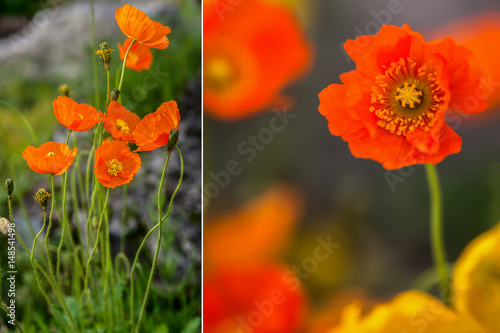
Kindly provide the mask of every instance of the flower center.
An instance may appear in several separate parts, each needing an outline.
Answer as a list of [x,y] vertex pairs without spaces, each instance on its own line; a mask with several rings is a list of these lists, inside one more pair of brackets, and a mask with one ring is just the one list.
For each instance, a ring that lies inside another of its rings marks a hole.
[[128,135],[130,132],[130,130],[126,122],[120,119],[118,119],[115,124],[115,128],[123,133]]
[[417,68],[417,63],[411,58],[402,58],[398,61],[391,63],[385,70],[384,74],[377,75],[372,89],[370,110],[379,118],[376,124],[394,134],[405,136],[419,128],[427,132],[436,122],[437,118],[436,114],[445,102],[445,92],[436,80],[437,74],[437,69],[434,65],[426,64]]
[[81,118],[79,119],[83,119],[83,116],[79,113],[76,114]]
[[56,154],[54,152],[50,152],[46,154],[46,157],[50,156],[54,156]]
[[414,83],[410,87],[408,82],[404,81],[404,86],[396,89],[398,93],[395,97],[395,100],[399,102],[401,106],[406,107],[409,103],[409,108],[415,108],[415,103],[420,104],[422,100],[420,98],[423,94],[421,90],[420,91]]
[[108,173],[113,176],[117,176],[118,174],[119,173],[123,171],[123,164],[119,161],[116,159],[112,159],[111,161],[105,163],[108,167]]
[[222,91],[226,89],[235,79],[235,72],[233,67],[231,63],[225,57],[215,56],[207,60],[204,69],[204,83],[207,88],[214,90]]

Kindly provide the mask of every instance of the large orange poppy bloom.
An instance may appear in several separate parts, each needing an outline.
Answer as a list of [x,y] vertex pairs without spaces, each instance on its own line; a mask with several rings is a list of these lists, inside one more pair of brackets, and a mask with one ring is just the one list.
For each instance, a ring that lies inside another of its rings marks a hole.
[[29,146],[23,151],[22,156],[27,162],[28,166],[34,171],[38,173],[60,175],[67,171],[71,166],[78,151],[76,147],[71,150],[66,144],[53,142],[48,142],[43,144],[38,148],[33,146]]
[[[134,70],[140,72],[150,68],[153,60],[153,56],[150,48],[144,45],[139,43],[135,43],[131,47],[127,56],[127,60],[125,64],[126,67]],[[119,43],[117,43],[120,52],[119,54],[122,61],[124,60],[126,52],[132,42],[132,38],[127,38],[124,42],[123,46]]]
[[152,20],[142,11],[130,5],[126,4],[116,10],[115,15],[118,25],[123,33],[128,37],[132,38],[146,46],[159,49],[165,49],[169,46],[169,41],[166,35],[172,31],[168,26],[164,26],[160,23]]
[[132,133],[141,119],[136,114],[125,109],[120,103],[115,101],[111,101],[108,107],[107,114],[105,115],[101,112],[100,112],[105,130],[112,135],[113,138],[127,143],[135,143]]
[[135,143],[140,147],[133,152],[142,151],[151,151],[161,147],[167,144],[169,140],[169,134],[172,129],[178,129],[180,118],[179,111],[177,107],[177,103],[173,100],[168,102],[164,102],[156,111],[145,116],[137,126],[133,132]]
[[215,3],[204,2],[204,51],[204,105],[206,112],[222,120],[234,120],[271,107],[273,103],[280,99],[279,93],[288,83],[304,73],[310,62],[311,56],[311,47],[306,40],[297,20],[287,6],[257,0],[244,0],[233,10],[222,11]]
[[379,162],[387,169],[395,169],[418,163],[439,163],[445,156],[461,151],[461,137],[449,126],[445,123],[444,113],[449,109],[467,112],[481,112],[488,106],[478,91],[482,72],[472,59],[472,54],[468,49],[458,46],[451,37],[429,43],[425,42],[421,34],[415,32],[406,24],[402,28],[385,25],[376,36],[361,36],[354,41],[349,39],[344,46],[348,54],[356,63],[356,70],[340,75],[343,84],[331,84],[319,94],[320,103],[319,110],[328,120],[331,133],[341,137],[348,142],[352,154],[356,157],[372,159]]
[[111,141],[100,145],[95,152],[95,158],[94,173],[96,174],[98,181],[106,187],[113,188],[117,186],[129,183],[141,167],[141,160],[138,154],[131,152],[130,148],[124,143],[120,141]]
[[54,113],[58,121],[64,126],[73,131],[78,131],[83,132],[89,130],[101,121],[101,119],[97,110],[91,106],[83,103],[79,103],[68,97],[64,96],[60,96],[53,101]]

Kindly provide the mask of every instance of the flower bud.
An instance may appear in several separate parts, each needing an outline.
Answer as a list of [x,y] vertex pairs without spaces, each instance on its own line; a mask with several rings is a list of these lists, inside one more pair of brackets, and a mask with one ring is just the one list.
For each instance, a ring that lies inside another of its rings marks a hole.
[[117,88],[113,88],[110,93],[110,101],[117,101],[119,97],[120,93],[120,92]]
[[100,58],[105,67],[105,68],[109,68],[109,67],[114,49],[110,49],[107,42],[103,42],[99,44],[99,45],[101,49],[97,51],[96,52],[96,53]]
[[64,96],[68,97],[70,93],[70,87],[66,84],[64,84],[60,86],[59,87],[58,89],[63,95]]
[[14,188],[14,184],[13,180],[9,178],[10,179],[6,179],[4,186],[5,191],[8,197],[12,195]]
[[39,189],[36,194],[34,198],[41,206],[45,210],[48,205],[48,203],[51,196],[50,192],[44,189]]
[[9,229],[10,222],[7,218],[3,217],[0,217],[0,233],[1,233],[5,235],[9,234],[8,233],[8,229]]
[[173,150],[177,143],[179,134],[178,130],[174,129],[172,129],[169,134],[169,137],[168,144],[167,148],[169,152]]

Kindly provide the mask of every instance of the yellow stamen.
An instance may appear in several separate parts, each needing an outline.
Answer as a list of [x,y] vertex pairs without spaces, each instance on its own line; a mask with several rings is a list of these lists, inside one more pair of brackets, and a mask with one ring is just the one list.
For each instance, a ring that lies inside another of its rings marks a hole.
[[415,102],[418,106],[421,102],[421,99],[418,97],[423,95],[422,91],[420,91],[414,83],[410,87],[408,82],[404,81],[404,86],[396,89],[398,93],[395,97],[396,101],[398,101],[403,107],[407,107],[408,103],[410,108],[415,108]]
[[83,119],[83,116],[79,113],[76,114],[81,118],[79,119]]
[[210,89],[219,90],[223,90],[234,81],[235,76],[234,69],[230,62],[226,58],[222,57],[213,57],[208,59],[204,69],[204,84]]
[[123,164],[119,161],[116,159],[112,159],[111,161],[105,163],[108,167],[108,173],[113,176],[117,176],[118,174],[119,173],[123,171]]
[[54,156],[56,154],[54,152],[50,152],[46,154],[46,157],[50,156]]
[[127,135],[130,133],[130,130],[126,122],[120,119],[118,119],[115,124],[115,128],[120,131]]

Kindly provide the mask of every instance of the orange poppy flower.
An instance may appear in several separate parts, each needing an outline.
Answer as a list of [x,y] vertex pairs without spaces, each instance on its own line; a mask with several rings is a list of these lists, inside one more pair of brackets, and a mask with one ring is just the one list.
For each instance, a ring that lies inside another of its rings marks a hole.
[[137,126],[133,132],[135,143],[140,147],[133,152],[141,151],[152,151],[167,144],[169,140],[169,134],[172,129],[178,129],[180,118],[179,111],[177,107],[177,103],[173,100],[168,102],[164,102],[156,111],[145,116]]
[[54,112],[57,119],[62,125],[73,131],[78,131],[83,132],[89,130],[101,121],[101,119],[97,110],[91,106],[83,103],[78,103],[66,96],[60,96],[53,101]]
[[128,37],[132,38],[146,46],[159,49],[165,49],[169,46],[169,41],[166,35],[172,31],[168,26],[164,26],[160,23],[152,20],[143,12],[130,5],[126,4],[116,10],[115,15],[118,25],[123,33]]
[[500,105],[500,67],[497,60],[500,53],[500,44],[491,41],[500,40],[500,12],[490,12],[486,13],[482,13],[476,16],[458,20],[435,32],[431,35],[441,39],[441,36],[451,36],[462,46],[466,47],[472,51],[484,74],[484,79],[481,86],[482,90],[482,94],[487,101],[490,102],[490,107]]
[[[140,72],[150,68],[153,60],[153,56],[150,48],[144,45],[139,43],[135,43],[131,47],[127,56],[127,60],[125,64],[126,67],[134,70]],[[131,38],[127,38],[124,43],[123,46],[119,43],[117,43],[120,53],[120,58],[123,62],[126,52],[132,40]]]
[[298,332],[302,325],[306,311],[306,301],[298,278],[293,274],[291,269],[287,269],[282,266],[273,264],[236,270],[228,268],[220,270],[216,274],[204,276],[203,287],[204,310],[203,331],[207,333],[232,332],[251,332],[255,333]]
[[287,6],[256,0],[249,0],[239,3],[237,10],[223,11],[214,4],[204,3],[204,51],[204,105],[206,112],[222,120],[233,120],[244,117],[269,107],[280,97],[279,93],[288,83],[305,72],[311,60],[311,48],[305,38],[297,20]]
[[466,48],[458,46],[451,37],[429,43],[425,42],[421,34],[415,32],[406,24],[402,28],[384,25],[376,36],[361,36],[354,41],[349,39],[344,46],[348,54],[356,63],[356,70],[341,75],[342,84],[331,84],[319,94],[320,103],[319,110],[328,120],[331,133],[341,137],[348,142],[351,152],[355,157],[368,158],[379,162],[387,169],[395,169],[418,163],[439,163],[445,156],[461,151],[461,137],[449,126],[445,123],[444,114],[449,109],[467,112],[481,112],[487,107],[487,103],[478,94],[481,76],[481,72],[473,60],[471,52]]
[[268,261],[281,254],[289,241],[302,209],[302,201],[298,193],[293,189],[285,185],[280,185],[273,187],[236,210],[220,215],[207,218],[204,236],[204,259],[206,269],[211,269],[211,266],[218,267],[241,265],[247,266],[257,262]]
[[120,103],[115,101],[111,101],[108,107],[107,115],[100,112],[105,130],[112,135],[113,138],[127,143],[135,143],[132,133],[141,119],[136,114],[125,109]]
[[66,144],[53,142],[48,142],[43,144],[38,148],[31,146],[29,146],[23,151],[22,156],[27,162],[28,166],[34,171],[38,173],[60,175],[67,171],[71,166],[78,151],[76,147],[71,150]]
[[141,160],[138,154],[131,152],[129,147],[124,143],[120,141],[111,141],[100,145],[95,152],[95,158],[94,173],[96,174],[98,181],[106,187],[113,188],[130,182],[141,167]]

